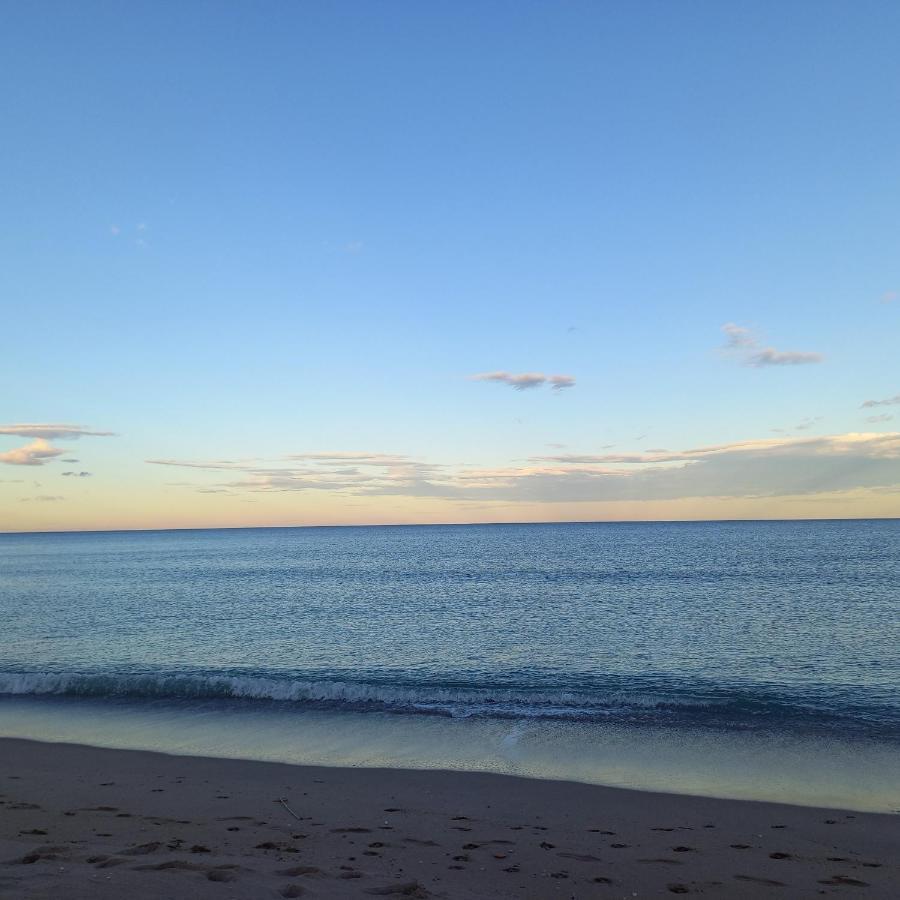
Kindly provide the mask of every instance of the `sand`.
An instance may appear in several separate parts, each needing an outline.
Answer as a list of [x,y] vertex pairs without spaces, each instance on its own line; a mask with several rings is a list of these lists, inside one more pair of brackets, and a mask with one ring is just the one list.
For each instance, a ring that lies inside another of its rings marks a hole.
[[900,897],[900,816],[682,796],[476,773],[307,767],[0,739],[0,897],[139,900],[143,898],[405,898],[623,898],[699,894],[716,897]]

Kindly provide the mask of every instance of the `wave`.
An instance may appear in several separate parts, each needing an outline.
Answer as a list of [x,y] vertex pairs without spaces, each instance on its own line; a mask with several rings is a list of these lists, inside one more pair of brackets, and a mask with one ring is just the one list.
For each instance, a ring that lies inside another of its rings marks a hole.
[[376,678],[314,677],[280,673],[152,672],[0,671],[0,695],[56,696],[107,699],[174,701],[264,701],[301,708],[474,717],[544,719],[631,724],[660,724],[750,729],[812,728],[875,731],[900,737],[900,710],[880,702],[838,702],[834,696],[788,695],[768,688],[726,688],[695,684],[652,682],[624,686],[619,679],[593,679],[579,685],[523,684],[505,686],[471,683]]

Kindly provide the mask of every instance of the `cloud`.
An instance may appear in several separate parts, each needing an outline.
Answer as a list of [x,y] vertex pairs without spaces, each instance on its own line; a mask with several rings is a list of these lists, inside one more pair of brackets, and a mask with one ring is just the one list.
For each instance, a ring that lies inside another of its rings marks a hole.
[[21,498],[20,502],[29,502],[33,501],[38,502],[55,502],[62,501],[66,498],[56,495],[39,495],[29,498]]
[[756,340],[752,333],[751,329],[730,322],[721,326],[721,330],[725,333],[727,339],[726,344],[726,349],[732,349],[756,346]]
[[759,340],[751,329],[729,322],[720,327],[727,339],[723,350],[739,355],[744,365],[755,368],[762,368],[772,366],[793,366],[821,363],[824,358],[821,354],[812,352],[790,351],[779,351],[771,347],[761,347]]
[[877,423],[890,421],[894,419],[894,416],[889,414],[881,414],[867,417],[865,422],[872,423]]
[[513,501],[634,501],[713,497],[771,497],[863,488],[884,488],[900,484],[900,433],[874,434],[848,434],[823,437],[755,440],[662,453],[575,455],[533,458],[529,466],[504,470],[473,471],[467,475],[482,487],[476,492],[481,499],[507,499]]
[[87,477],[91,477],[93,473],[86,471],[82,471],[78,472],[72,471],[68,471],[62,472],[62,476]]
[[515,374],[504,371],[496,371],[471,375],[470,380],[499,383],[508,385],[519,391],[537,388],[549,384],[553,390],[561,390],[575,386],[575,377],[568,375],[546,375],[540,372],[535,372]]
[[[900,485],[900,433],[854,433],[817,437],[770,438],[676,450],[657,449],[635,453],[563,454],[530,458],[526,464],[487,468],[464,465],[443,465],[390,454],[350,452],[300,454],[277,465],[231,465],[232,480],[192,486],[204,492],[226,490],[240,495],[274,492],[333,491],[344,497],[401,496],[471,502],[524,502],[639,501],[715,497],[766,497],[800,495],[865,488],[883,490]],[[200,469],[205,464],[170,460],[155,463]]]
[[889,304],[894,302],[900,299],[900,292],[894,290],[890,290],[883,293],[880,299],[881,304]]
[[297,453],[284,458],[276,464],[261,464],[258,460],[210,462],[168,459],[152,459],[145,461],[150,464],[206,470],[212,472],[229,472],[239,476],[238,480],[228,481],[212,485],[204,485],[199,488],[202,492],[209,492],[211,488],[232,490],[238,492],[282,492],[320,490],[333,491],[359,491],[379,486],[391,486],[403,483],[421,482],[435,476],[443,467],[437,464],[422,462],[403,455],[368,452],[342,452]]
[[62,424],[16,424],[0,426],[0,435],[10,435],[39,438],[50,440],[58,439],[73,440],[83,436],[114,436],[114,432],[89,430],[79,426]]
[[867,400],[861,404],[861,408],[870,408],[884,406],[900,405],[900,393],[889,398],[881,400]]
[[823,416],[817,416],[815,417],[806,417],[797,424],[786,428],[773,428],[772,432],[783,434],[793,430],[794,431],[802,431],[809,430],[822,420]]
[[61,455],[66,451],[54,447],[46,440],[39,438],[24,446],[0,454],[0,463],[5,463],[11,465],[38,466],[43,465],[49,460]]
[[777,351],[772,348],[767,348],[751,355],[744,361],[746,365],[756,368],[772,366],[787,366],[813,364],[823,362],[823,357],[820,353],[789,351],[783,352]]

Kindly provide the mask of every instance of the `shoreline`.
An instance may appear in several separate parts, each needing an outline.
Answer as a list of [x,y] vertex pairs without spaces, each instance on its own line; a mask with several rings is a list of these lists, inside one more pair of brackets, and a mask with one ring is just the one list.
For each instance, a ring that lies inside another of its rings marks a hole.
[[855,893],[884,898],[900,896],[900,819],[898,815],[664,793],[491,773],[408,769],[337,768],[104,748],[0,737],[0,898],[152,898],[367,897],[371,895],[456,898],[501,897],[552,898],[667,896],[672,893],[701,893],[720,897],[804,896]]

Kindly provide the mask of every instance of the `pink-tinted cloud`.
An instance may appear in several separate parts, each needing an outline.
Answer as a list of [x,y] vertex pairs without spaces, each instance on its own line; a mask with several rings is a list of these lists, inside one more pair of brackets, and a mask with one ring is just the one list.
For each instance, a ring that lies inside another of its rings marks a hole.
[[48,441],[41,438],[38,438],[29,444],[0,454],[0,462],[10,465],[33,466],[41,466],[50,460],[63,454],[65,450],[53,447]]

